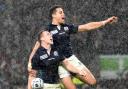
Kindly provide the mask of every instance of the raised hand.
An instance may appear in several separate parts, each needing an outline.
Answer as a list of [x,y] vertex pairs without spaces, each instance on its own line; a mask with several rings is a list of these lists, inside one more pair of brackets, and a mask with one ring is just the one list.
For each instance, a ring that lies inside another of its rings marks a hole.
[[116,23],[118,21],[118,17],[114,16],[111,17],[103,21],[102,22],[103,25],[108,24]]

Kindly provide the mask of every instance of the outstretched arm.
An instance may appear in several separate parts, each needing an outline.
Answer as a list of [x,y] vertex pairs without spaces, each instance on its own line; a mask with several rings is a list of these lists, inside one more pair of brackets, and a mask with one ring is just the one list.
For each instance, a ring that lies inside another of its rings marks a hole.
[[113,16],[105,20],[97,22],[91,22],[86,24],[80,25],[79,24],[78,30],[79,32],[86,31],[94,30],[103,26],[107,24],[117,22],[117,17]]

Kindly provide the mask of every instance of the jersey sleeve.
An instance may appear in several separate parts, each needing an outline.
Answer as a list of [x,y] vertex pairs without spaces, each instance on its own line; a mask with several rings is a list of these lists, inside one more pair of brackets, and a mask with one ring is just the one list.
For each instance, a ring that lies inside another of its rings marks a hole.
[[58,52],[59,56],[59,60],[62,62],[65,58],[62,51],[59,50]]
[[70,24],[72,25],[68,25],[70,35],[71,34],[79,32],[78,31],[78,25]]

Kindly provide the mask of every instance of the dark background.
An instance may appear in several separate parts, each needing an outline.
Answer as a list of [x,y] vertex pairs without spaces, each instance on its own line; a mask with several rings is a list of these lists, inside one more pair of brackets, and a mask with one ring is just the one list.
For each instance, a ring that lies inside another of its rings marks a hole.
[[[127,54],[128,52],[128,17],[128,0],[0,0],[0,89],[23,89],[26,87],[27,83],[27,67],[28,57],[31,50],[35,42],[36,37],[40,27],[47,25],[50,21],[48,17],[49,8],[54,5],[58,4],[63,5],[65,9],[65,13],[67,17],[66,22],[69,23],[81,24],[86,23],[93,21],[100,21],[105,19],[114,15],[119,17],[119,19],[118,23],[110,25],[106,25],[105,27],[98,29],[94,31],[79,33],[71,36],[71,40],[73,45],[74,52],[85,65],[93,72],[97,79],[98,81],[99,79],[99,70],[100,72],[99,64],[99,60],[98,55],[103,54]],[[107,88],[110,89],[124,89],[122,88],[116,87],[118,88],[113,87],[115,88]],[[121,83],[120,81],[119,84]],[[110,85],[113,86],[115,85]]]

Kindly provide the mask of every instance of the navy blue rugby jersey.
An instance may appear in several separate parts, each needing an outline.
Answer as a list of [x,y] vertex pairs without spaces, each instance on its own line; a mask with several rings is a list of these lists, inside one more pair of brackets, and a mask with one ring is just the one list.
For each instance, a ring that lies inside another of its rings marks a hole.
[[40,47],[37,51],[32,59],[32,69],[33,69],[41,71],[41,75],[40,78],[42,78],[45,83],[50,83],[54,84],[52,83],[57,83],[59,82],[58,67],[60,62],[64,60],[64,59],[60,52],[59,52],[54,48],[52,48],[50,54],[48,54],[46,49],[42,47]]
[[73,53],[70,39],[70,34],[72,34],[78,32],[78,26],[73,25],[63,24],[60,25],[60,29],[58,29],[57,25],[51,24],[49,24],[47,28],[49,31],[50,32],[52,33],[53,37],[54,45],[58,48],[60,49],[58,50],[61,50],[63,54],[66,58],[70,57]]

